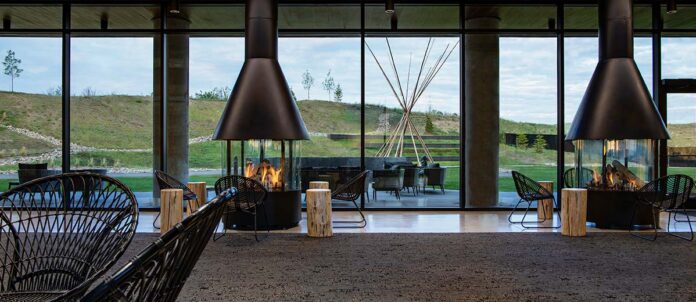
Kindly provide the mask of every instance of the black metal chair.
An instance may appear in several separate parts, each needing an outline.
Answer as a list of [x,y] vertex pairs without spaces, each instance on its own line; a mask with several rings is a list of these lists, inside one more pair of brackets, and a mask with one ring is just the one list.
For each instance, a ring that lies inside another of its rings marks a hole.
[[[254,238],[259,241],[258,237],[257,216],[258,208],[261,207],[263,212],[267,228],[267,235],[270,231],[270,226],[268,222],[268,218],[264,204],[268,191],[261,183],[253,179],[235,175],[222,177],[215,182],[215,191],[218,195],[231,188],[236,188],[236,193],[231,204],[227,206],[228,210],[227,213],[239,212],[251,214],[254,218]],[[227,217],[226,214],[223,219],[223,226]],[[218,239],[222,236],[214,237],[214,241]],[[225,235],[226,227],[223,232]]]
[[[186,206],[189,208],[193,207],[195,202],[197,201],[197,197],[195,193],[189,189],[187,185],[184,184],[175,178],[160,170],[156,170],[154,173],[156,179],[160,190],[165,189],[179,189],[183,190],[183,199],[186,203]],[[156,224],[157,219],[161,216],[161,212],[159,212],[153,221],[153,228],[160,229]]]
[[[543,223],[549,219],[553,222],[553,213],[546,213],[546,210],[543,211],[544,215],[543,219],[534,221],[525,221],[526,217],[533,202],[549,199],[553,200],[553,209],[557,209],[558,207],[556,200],[552,192],[549,191],[532,179],[516,171],[512,171],[512,174],[516,190],[520,198],[520,199],[509,215],[507,220],[511,223],[518,223],[525,228],[558,228],[561,226],[541,226],[537,224]],[[513,221],[512,217],[521,202],[526,202],[527,206],[524,215],[520,221]],[[533,226],[527,225],[524,223],[537,223]],[[556,211],[555,211],[560,222],[560,214]]]
[[345,224],[343,223],[352,224],[359,224],[356,226],[334,226],[334,228],[364,228],[367,223],[364,215],[360,207],[356,201],[362,196],[367,195],[365,190],[367,177],[369,171],[363,171],[344,184],[340,185],[337,189],[332,192],[331,197],[334,200],[349,201],[353,203],[361,217],[361,220],[355,221],[332,221],[334,223]]
[[135,234],[138,218],[138,206],[134,194],[118,180],[106,176],[83,173],[66,173],[37,179],[20,185],[0,195],[0,203],[4,207],[0,213],[0,295],[0,301],[15,301],[50,300],[68,292],[76,294],[84,293],[92,283],[108,270],[125,251]]
[[[577,169],[575,168],[570,168],[565,170],[563,179],[565,188],[572,188],[585,187],[580,184],[578,180]],[[583,167],[581,171],[580,179],[587,181],[591,180],[593,176],[593,170]]]
[[[132,260],[113,275],[96,286],[79,300],[84,302],[127,301],[153,301],[162,302],[175,301],[184,285],[192,270],[215,230],[225,210],[226,203],[233,198],[235,193],[234,188],[224,192],[192,214],[143,250]],[[80,296],[71,296],[68,300]]]
[[[693,230],[690,219],[685,207],[685,204],[689,197],[694,183],[693,179],[686,175],[677,174],[658,178],[643,186],[638,192],[630,224],[629,225],[631,232],[634,225],[636,210],[639,205],[650,206],[653,210],[653,228],[654,232],[652,237],[642,236],[633,232],[630,233],[637,237],[653,241],[657,239],[658,217],[660,211],[668,212],[667,233],[672,236],[691,241],[694,239]],[[681,212],[686,218],[690,231],[690,237],[686,237],[670,232],[672,214],[674,214],[676,221],[676,213]]]

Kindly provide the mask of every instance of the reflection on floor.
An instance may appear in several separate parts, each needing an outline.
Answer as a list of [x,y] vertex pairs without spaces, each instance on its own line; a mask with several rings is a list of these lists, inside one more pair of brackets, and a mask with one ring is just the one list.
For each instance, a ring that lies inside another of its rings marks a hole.
[[[372,191],[370,189],[369,202],[366,198],[365,203],[366,208],[459,208],[460,190],[447,190],[443,193],[438,189],[427,188],[424,192],[420,192],[416,195],[405,190],[400,195],[400,200],[393,193],[385,192],[377,192],[377,200],[373,199]],[[519,199],[515,192],[499,192],[499,202],[493,207],[502,208],[513,208]],[[157,209],[160,208],[152,202],[152,192],[135,192],[136,197],[141,208],[144,209]],[[354,207],[351,202],[333,201],[333,208],[350,208]],[[213,198],[214,192],[209,192],[209,199]]]
[[[470,211],[466,212],[456,211],[447,212],[385,211],[372,212],[366,211],[367,227],[359,229],[334,229],[334,232],[341,233],[345,232],[352,233],[477,233],[504,232],[560,232],[560,229],[525,229],[517,224],[510,224],[507,220],[508,211]],[[151,226],[157,212],[141,212],[137,232],[159,232]],[[333,215],[335,220],[354,220],[359,217],[355,212],[335,211]],[[303,219],[298,227],[274,232],[289,233],[307,233],[305,214],[303,212]],[[689,232],[689,226],[686,222],[672,223],[671,230]],[[612,230],[598,229],[588,225],[588,232],[605,231],[627,232],[620,230]],[[664,212],[660,218],[662,230],[666,228],[667,216]],[[517,220],[522,218],[522,212],[517,212],[512,218]],[[556,214],[554,216],[554,223],[558,223]],[[692,222],[692,226],[696,229],[696,222]],[[692,217],[692,221],[696,221],[696,217]],[[223,230],[219,226],[219,231]]]

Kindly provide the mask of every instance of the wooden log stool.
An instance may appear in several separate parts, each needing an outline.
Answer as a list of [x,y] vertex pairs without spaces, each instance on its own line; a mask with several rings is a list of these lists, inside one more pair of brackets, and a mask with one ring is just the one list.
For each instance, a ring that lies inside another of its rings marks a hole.
[[576,237],[586,236],[587,201],[587,189],[571,188],[564,188],[562,191],[561,214],[562,226],[561,231],[562,235]]
[[190,215],[194,213],[207,202],[207,191],[205,182],[189,182],[187,186],[196,195],[197,199],[195,200],[188,201],[186,212],[187,215]]
[[[553,221],[553,216],[554,206],[553,199],[546,199],[537,201],[537,214],[538,220],[546,219]],[[539,184],[544,188],[553,194],[554,181],[540,181]]]
[[307,201],[307,228],[309,237],[329,237],[333,236],[332,227],[331,191],[327,189],[308,189],[306,193]]
[[329,182],[327,181],[310,181],[309,184],[309,189],[330,189],[329,186]]
[[175,226],[175,225],[183,220],[183,189],[161,189],[160,216],[161,225],[160,228],[161,235],[165,233]]

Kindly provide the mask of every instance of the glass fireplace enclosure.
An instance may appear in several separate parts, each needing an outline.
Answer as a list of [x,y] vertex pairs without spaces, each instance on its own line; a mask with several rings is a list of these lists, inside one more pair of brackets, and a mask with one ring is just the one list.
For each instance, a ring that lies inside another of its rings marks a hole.
[[566,172],[567,183],[572,182],[575,187],[602,190],[633,191],[640,189],[644,184],[651,181],[655,174],[655,157],[656,141],[651,139],[625,139],[621,140],[577,140],[573,142],[576,149],[575,156],[575,168]]
[[300,174],[301,142],[293,140],[246,140],[238,143],[240,147],[237,154],[233,155],[233,161],[234,165],[232,174],[240,175],[257,180],[264,185],[267,190],[273,192],[279,192],[296,191],[300,190]]

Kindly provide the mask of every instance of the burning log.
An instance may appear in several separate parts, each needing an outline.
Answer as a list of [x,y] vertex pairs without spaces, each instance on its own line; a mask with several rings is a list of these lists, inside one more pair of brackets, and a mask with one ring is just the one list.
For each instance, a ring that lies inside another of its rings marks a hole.
[[625,166],[615,159],[612,163],[615,172],[620,180],[633,185],[637,188],[639,188],[645,185],[645,182],[639,178]]

